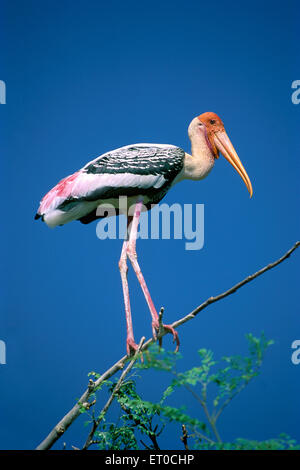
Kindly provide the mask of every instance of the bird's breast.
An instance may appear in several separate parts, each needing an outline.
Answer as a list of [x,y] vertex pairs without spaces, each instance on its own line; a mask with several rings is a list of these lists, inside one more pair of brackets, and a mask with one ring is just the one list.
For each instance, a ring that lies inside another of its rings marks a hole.
[[201,156],[185,154],[184,166],[182,170],[178,176],[173,183],[176,183],[183,179],[200,180],[205,178],[209,174],[212,169],[214,165],[215,158],[208,152],[204,155],[203,153]]

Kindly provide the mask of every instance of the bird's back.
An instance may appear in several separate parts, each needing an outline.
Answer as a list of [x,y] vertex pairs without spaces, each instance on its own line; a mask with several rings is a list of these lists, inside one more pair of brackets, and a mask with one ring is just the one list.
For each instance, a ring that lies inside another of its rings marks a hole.
[[156,204],[162,199],[183,167],[185,154],[184,150],[178,147],[170,145],[144,143],[125,146],[106,153],[89,162],[80,170],[62,180],[43,197],[36,218],[40,217],[50,226],[62,225],[72,220],[78,219],[84,223],[88,223],[97,218],[96,213],[97,206],[103,201],[116,200],[121,196],[133,197],[138,196],[144,196],[146,204]]

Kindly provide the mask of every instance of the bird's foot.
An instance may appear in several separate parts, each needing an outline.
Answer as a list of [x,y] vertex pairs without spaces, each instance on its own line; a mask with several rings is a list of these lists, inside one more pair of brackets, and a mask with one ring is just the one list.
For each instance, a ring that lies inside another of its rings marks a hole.
[[126,343],[126,345],[127,355],[130,356],[134,355],[137,351],[138,350],[138,346],[135,342],[133,338],[127,338]]
[[[138,352],[139,348],[139,347],[135,342],[133,338],[127,338],[126,343],[126,345],[127,355],[131,357],[135,355]],[[143,356],[141,353],[141,360],[143,363]]]
[[[157,339],[157,335],[161,334],[159,333],[165,330],[168,334],[169,333],[173,335],[173,343],[177,342],[176,343],[175,353],[176,352],[178,352],[180,344],[178,332],[170,325],[161,323],[159,319],[152,322],[153,336],[155,340]],[[161,348],[162,344],[162,338],[163,337],[159,338],[159,345]]]

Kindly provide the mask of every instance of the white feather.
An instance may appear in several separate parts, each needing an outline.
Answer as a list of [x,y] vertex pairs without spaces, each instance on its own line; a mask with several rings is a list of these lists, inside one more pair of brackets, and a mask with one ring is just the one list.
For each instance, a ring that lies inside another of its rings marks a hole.
[[152,187],[158,189],[165,184],[166,180],[162,175],[141,175],[129,173],[103,174],[96,174],[81,172],[74,183],[71,194],[71,196],[79,198],[91,195],[95,191],[99,191],[99,195],[101,195],[101,187],[104,193],[106,188],[134,188],[147,189]]

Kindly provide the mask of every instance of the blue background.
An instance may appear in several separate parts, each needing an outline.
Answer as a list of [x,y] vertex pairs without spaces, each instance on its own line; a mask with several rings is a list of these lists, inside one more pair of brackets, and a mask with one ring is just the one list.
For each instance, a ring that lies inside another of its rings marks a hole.
[[[35,447],[70,408],[86,387],[90,370],[103,371],[125,354],[125,319],[118,263],[121,247],[121,240],[100,241],[96,236],[96,223],[84,226],[76,222],[54,230],[33,219],[41,197],[63,177],[73,172],[100,154],[123,145],[139,142],[171,143],[190,150],[187,128],[192,118],[206,111],[214,111],[223,119],[227,131],[253,183],[254,195],[251,201],[242,181],[222,156],[209,176],[202,182],[183,182],[173,188],[164,201],[168,203],[205,203],[205,245],[201,251],[185,251],[185,240],[142,240],[138,242],[139,260],[157,307],[166,306],[165,321],[172,322],[186,314],[208,297],[221,292],[254,271],[283,254],[299,237],[299,129],[300,105],[291,104],[291,82],[300,78],[296,31],[297,5],[292,1],[254,1],[241,5],[236,2],[167,1],[163,2],[32,1],[1,1],[1,78],[7,84],[7,104],[0,107],[2,171],[1,240],[2,251],[0,339],[7,343],[7,365],[0,365],[1,399],[0,445],[2,449],[30,449]],[[213,349],[217,360],[224,355],[247,353],[245,333],[259,335],[262,330],[276,342],[268,352],[260,375],[226,410],[220,419],[219,430],[224,441],[242,437],[261,440],[276,437],[283,431],[299,441],[299,367],[291,363],[291,343],[299,337],[299,255],[297,251],[287,262],[211,308],[180,328],[182,370],[197,363],[197,348]],[[150,316],[136,280],[130,270],[129,278],[136,340],[151,335]],[[158,400],[168,378],[153,372],[144,374],[137,383],[144,399]],[[55,446],[62,449],[62,442],[81,447],[87,432],[80,417]],[[173,426],[161,438],[162,448],[181,449],[179,426]],[[190,415],[203,417],[195,402],[184,391],[171,398],[172,405],[187,404]],[[169,336],[163,341],[166,348],[174,347]]]

